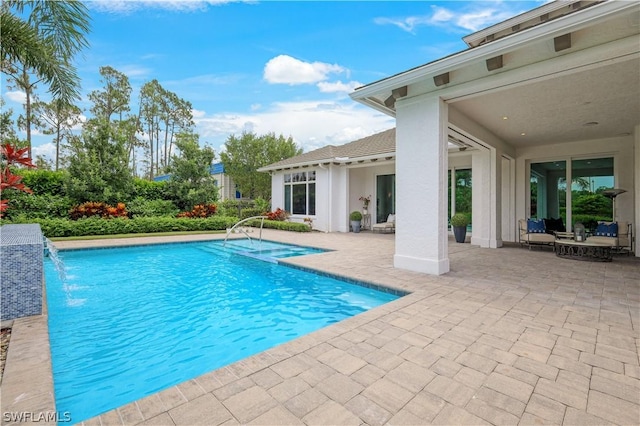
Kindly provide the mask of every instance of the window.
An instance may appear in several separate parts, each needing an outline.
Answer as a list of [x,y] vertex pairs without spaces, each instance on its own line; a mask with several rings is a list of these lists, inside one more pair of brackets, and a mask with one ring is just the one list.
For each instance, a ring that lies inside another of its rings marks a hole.
[[284,175],[284,198],[285,210],[295,215],[315,215],[316,207],[315,185],[316,175],[314,170],[309,172],[299,172]]
[[[594,229],[598,221],[607,221],[613,219],[612,201],[601,193],[605,190],[614,187],[614,157],[598,158],[574,159],[535,163],[531,163],[530,190],[530,216],[540,218],[562,218],[563,222],[568,229],[577,222],[581,222],[589,230]],[[571,176],[570,185],[567,184],[568,176]]]
[[567,166],[566,161],[559,160],[557,161],[543,162],[531,164],[530,184],[530,207],[529,216],[535,218],[541,219],[546,218],[562,218],[566,226],[566,174]]

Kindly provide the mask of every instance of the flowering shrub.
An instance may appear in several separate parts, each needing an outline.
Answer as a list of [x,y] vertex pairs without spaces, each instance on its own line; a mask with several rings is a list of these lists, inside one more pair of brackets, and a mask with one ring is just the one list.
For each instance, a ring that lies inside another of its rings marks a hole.
[[280,209],[282,208],[277,208],[275,211],[266,213],[266,217],[267,216],[269,220],[280,221],[285,221],[289,217],[289,213],[284,210]]
[[110,205],[102,202],[87,202],[72,208],[69,213],[70,218],[73,220],[97,216],[105,219],[116,218],[116,217],[127,218],[128,214],[124,203],[118,203],[116,207]]
[[[0,156],[2,160],[3,167],[0,173],[0,193],[6,189],[13,189],[28,193],[32,193],[32,190],[28,188],[22,183],[22,177],[13,174],[11,171],[9,166],[13,164],[20,164],[28,168],[35,168],[36,166],[32,164],[32,160],[27,156],[28,148],[18,149],[14,146],[8,143],[6,143],[0,147]],[[0,217],[2,217],[2,213],[8,209],[8,200],[0,200]]]
[[201,204],[193,207],[192,211],[179,213],[177,216],[179,218],[206,218],[215,215],[218,207],[214,204]]

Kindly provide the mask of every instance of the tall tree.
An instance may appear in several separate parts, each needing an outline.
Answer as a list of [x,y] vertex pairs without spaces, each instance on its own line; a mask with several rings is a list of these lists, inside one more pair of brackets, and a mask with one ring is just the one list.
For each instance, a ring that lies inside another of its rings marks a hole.
[[140,127],[149,141],[147,146],[149,173],[150,178],[165,170],[172,158],[171,153],[175,136],[179,133],[192,133],[193,122],[192,107],[190,103],[180,98],[175,94],[163,88],[157,80],[153,80],[142,86],[140,93]]
[[153,179],[157,172],[157,162],[155,158],[155,154],[154,145],[156,145],[157,137],[159,133],[160,109],[161,98],[163,90],[158,81],[154,79],[150,82],[145,83],[141,88],[139,106],[140,110],[138,116],[140,120],[142,130],[146,135],[148,139],[148,156],[149,178]]
[[301,154],[303,150],[290,138],[286,138],[282,135],[276,137],[273,132],[259,137],[255,133],[243,132],[239,138],[232,134],[225,143],[226,151],[220,154],[221,160],[225,167],[225,171],[234,181],[243,195],[253,199],[258,197],[268,199],[271,192],[271,180],[269,174],[258,172],[257,169],[272,163]]
[[[140,143],[136,137],[138,132],[139,120],[138,116],[129,114],[132,89],[128,77],[123,73],[109,66],[104,66],[99,69],[101,80],[104,85],[102,89],[93,91],[88,96],[93,104],[90,110],[94,117],[100,118],[121,129],[127,135],[128,141],[127,149],[128,151],[128,159],[132,176],[136,176],[135,152]],[[114,113],[118,116],[114,118]]]
[[56,148],[55,161],[55,172],[59,169],[61,157],[60,150],[63,139],[71,137],[71,132],[73,128],[82,122],[81,110],[77,106],[68,104],[58,100],[54,100],[50,103],[40,102],[33,104],[33,121],[36,127],[42,131],[45,135],[54,135],[54,139]]
[[119,126],[115,126],[103,119],[91,119],[84,124],[81,136],[73,136],[70,141],[71,152],[68,169],[70,177],[67,187],[67,192],[76,202],[99,201],[110,203],[121,202],[129,198],[133,179],[130,173],[128,165],[128,143],[126,131]]
[[100,67],[99,72],[102,77],[101,81],[103,82],[104,86],[103,90],[96,90],[91,92],[88,96],[89,100],[94,103],[90,110],[95,117],[100,117],[110,121],[113,114],[119,114],[118,121],[123,119],[122,114],[130,110],[130,98],[132,89],[127,76],[111,67],[110,66]]
[[201,148],[198,141],[198,135],[193,133],[177,133],[175,144],[179,151],[179,155],[174,155],[171,164],[168,168],[171,177],[167,184],[167,193],[171,195],[175,204],[183,211],[191,210],[196,205],[217,202],[217,187],[215,181],[211,175],[211,166],[215,157],[214,149],[207,146]]
[[194,124],[193,119],[191,103],[180,98],[174,93],[170,92],[166,92],[166,100],[163,104],[163,119],[165,123],[164,154],[163,165],[168,166],[171,158],[174,140],[174,135],[179,132],[189,132]]
[[[2,40],[0,47],[2,71],[13,77],[15,83],[25,91],[26,97],[24,124],[27,132],[28,155],[31,156],[30,126],[31,122],[30,102],[35,84],[41,80],[48,84],[54,98],[70,105],[72,100],[79,97],[79,80],[75,69],[71,64],[71,60],[76,53],[88,45],[85,36],[89,29],[89,15],[86,6],[78,0],[55,1],[39,0],[5,0],[0,7],[0,36]],[[37,78],[33,81],[28,75],[33,72]],[[27,15],[26,21],[21,17]]]

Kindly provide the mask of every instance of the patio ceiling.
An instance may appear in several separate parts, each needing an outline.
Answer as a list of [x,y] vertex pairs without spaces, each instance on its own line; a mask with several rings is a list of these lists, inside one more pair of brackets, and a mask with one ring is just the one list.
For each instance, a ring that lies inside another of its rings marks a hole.
[[517,147],[606,138],[631,134],[640,117],[640,58],[608,66],[568,75],[452,103],[452,107],[457,109],[486,128],[505,142]]

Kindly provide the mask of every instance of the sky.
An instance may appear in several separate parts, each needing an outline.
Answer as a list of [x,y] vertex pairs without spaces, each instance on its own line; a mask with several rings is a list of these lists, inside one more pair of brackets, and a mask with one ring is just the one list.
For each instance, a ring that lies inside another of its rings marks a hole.
[[[291,137],[306,152],[331,144],[339,145],[394,127],[394,119],[352,100],[348,95],[356,88],[466,49],[462,37],[541,5],[544,1],[223,1],[175,0],[171,1],[94,0],[86,2],[91,18],[91,29],[87,37],[90,46],[76,56],[75,65],[81,80],[83,99],[77,104],[89,115],[88,92],[103,89],[98,68],[109,66],[128,76],[132,89],[132,104],[137,112],[138,91],[142,85],[156,78],[164,88],[192,103],[196,131],[200,136],[200,143],[212,146],[217,154],[221,152],[228,137],[246,131],[261,135],[269,133]],[[3,76],[2,97],[15,114],[23,112],[24,93],[9,89]],[[55,152],[51,136],[36,134],[33,138],[34,154],[52,158]],[[46,93],[40,98],[48,101]]]

